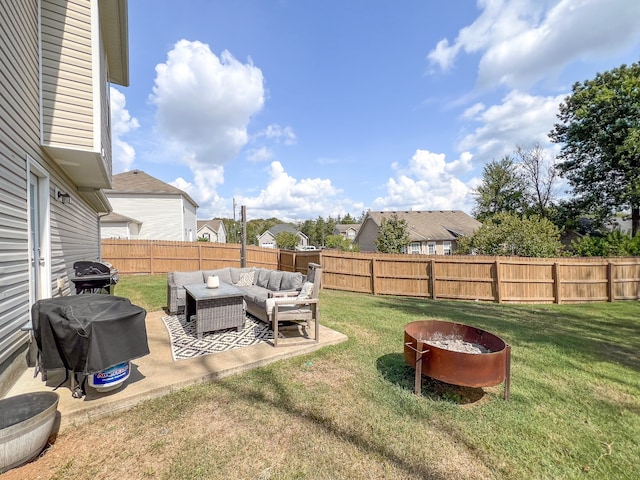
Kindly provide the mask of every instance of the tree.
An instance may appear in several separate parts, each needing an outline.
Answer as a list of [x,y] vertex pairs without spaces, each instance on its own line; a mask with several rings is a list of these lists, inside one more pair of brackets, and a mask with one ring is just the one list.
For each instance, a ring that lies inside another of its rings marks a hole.
[[522,213],[525,203],[525,193],[526,189],[523,179],[517,170],[517,166],[511,157],[506,156],[498,161],[494,160],[483,167],[483,175],[481,183],[473,193],[476,202],[476,206],[472,213],[481,222],[500,212]]
[[276,244],[278,248],[283,249],[293,250],[300,243],[300,239],[296,233],[284,231],[276,234],[275,238]]
[[545,155],[545,151],[539,143],[535,143],[528,147],[517,146],[515,154],[520,168],[520,175],[527,191],[526,200],[530,208],[537,214],[545,218],[549,218],[549,211],[553,203],[554,191],[557,175],[557,170],[552,162],[548,161]]
[[333,234],[326,237],[325,242],[325,246],[328,248],[338,249],[342,251],[359,251],[359,246],[341,235],[337,235]]
[[560,240],[560,231],[550,220],[537,216],[521,217],[503,211],[490,218],[470,237],[463,237],[459,239],[457,253],[462,254],[502,255],[530,257],[550,257],[557,256],[562,247]]
[[388,218],[383,218],[379,233],[375,243],[379,252],[386,253],[402,253],[409,243],[408,227],[405,219],[399,219],[395,214]]
[[600,216],[630,209],[632,220],[632,237],[637,234],[640,223],[640,63],[635,63],[628,67],[624,65],[604,73],[598,73],[594,79],[574,84],[571,93],[560,105],[558,121],[549,135],[553,142],[562,144],[557,167],[561,175],[567,178],[575,195]]

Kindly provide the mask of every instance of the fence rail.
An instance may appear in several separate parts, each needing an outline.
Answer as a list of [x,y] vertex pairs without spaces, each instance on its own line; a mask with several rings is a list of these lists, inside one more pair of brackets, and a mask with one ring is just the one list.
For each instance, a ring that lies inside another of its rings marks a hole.
[[[323,270],[323,288],[381,295],[397,295],[438,299],[454,299],[488,301],[503,303],[578,303],[600,301],[640,300],[640,257],[588,258],[561,257],[544,259],[515,257],[460,256],[396,255],[369,253],[348,253],[329,250],[300,252],[248,246],[246,250],[246,265],[280,270],[305,272],[309,262],[321,263]],[[202,242],[177,242],[130,240],[102,240],[103,260],[111,263],[123,274],[152,274],[180,271],[218,268],[241,265],[241,246],[237,244],[222,244]]]

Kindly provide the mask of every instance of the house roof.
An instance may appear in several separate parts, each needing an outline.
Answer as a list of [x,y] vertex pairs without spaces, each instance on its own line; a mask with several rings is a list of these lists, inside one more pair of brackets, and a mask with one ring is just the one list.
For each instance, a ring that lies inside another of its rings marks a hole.
[[105,191],[107,195],[111,193],[142,194],[163,194],[182,195],[195,206],[199,206],[186,192],[153,177],[140,170],[133,170],[113,175],[113,188]]
[[406,221],[410,241],[445,240],[454,240],[460,236],[470,236],[483,224],[461,210],[455,210],[453,211],[369,211],[366,216],[377,225],[381,226],[383,219],[389,219],[396,215],[398,219]]
[[223,224],[222,220],[218,219],[213,219],[209,220],[198,220],[197,223],[197,229],[198,231],[202,229],[203,227],[208,226],[211,230],[216,231],[218,231]]
[[349,230],[349,229],[353,229],[357,232],[361,226],[361,224],[357,223],[359,224],[336,224],[334,229],[340,233],[343,233]]
[[131,223],[142,224],[142,222],[138,220],[132,218],[115,212],[111,212],[111,213],[100,218],[101,223]]
[[271,234],[275,236],[276,235],[283,232],[289,232],[294,234],[298,234],[299,232],[300,231],[293,226],[288,224],[278,224],[273,226],[269,229],[268,230]]

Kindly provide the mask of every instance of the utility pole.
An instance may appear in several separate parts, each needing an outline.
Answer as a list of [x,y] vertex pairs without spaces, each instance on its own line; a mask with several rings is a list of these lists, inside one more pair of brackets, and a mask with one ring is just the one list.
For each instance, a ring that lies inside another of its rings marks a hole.
[[244,268],[246,267],[246,210],[246,206],[242,205],[241,208],[241,222],[242,226],[241,245],[241,267]]

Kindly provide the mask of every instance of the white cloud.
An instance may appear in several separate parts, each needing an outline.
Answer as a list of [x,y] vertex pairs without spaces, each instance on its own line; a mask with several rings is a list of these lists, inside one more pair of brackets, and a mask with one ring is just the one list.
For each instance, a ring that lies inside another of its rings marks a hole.
[[292,127],[288,126],[286,127],[282,127],[277,124],[272,124],[263,130],[259,132],[255,135],[255,138],[265,137],[266,138],[277,142],[281,142],[287,145],[294,145],[297,141],[297,137]]
[[139,123],[137,119],[131,116],[129,112],[126,108],[126,99],[124,94],[115,88],[110,87],[110,103],[111,117],[113,173],[119,173],[129,170],[135,159],[135,149],[128,143],[121,138],[131,131],[139,128]]
[[284,221],[294,221],[311,218],[342,215],[355,211],[359,213],[363,207],[361,203],[354,204],[349,201],[340,197],[342,191],[334,186],[330,179],[313,178],[295,179],[288,174],[280,162],[274,161],[269,165],[267,186],[255,197],[241,196],[237,197],[238,203],[247,206],[247,215],[253,218],[261,218],[276,217]]
[[167,61],[156,66],[156,79],[150,99],[157,108],[156,117],[158,129],[172,145],[172,150],[176,150],[176,144],[184,150],[191,163],[196,162],[201,168],[213,165],[220,165],[234,158],[248,140],[247,127],[252,116],[262,109],[264,102],[264,89],[262,71],[251,63],[243,64],[234,58],[226,49],[219,57],[212,53],[208,45],[197,41],[180,40],[167,55]]
[[247,155],[247,159],[251,162],[257,163],[269,161],[273,159],[273,152],[268,148],[263,146],[263,147],[248,150]]
[[212,218],[213,216],[220,215],[231,217],[230,207],[225,199],[217,194],[218,186],[224,183],[224,167],[220,166],[212,166],[207,168],[203,168],[196,163],[192,163],[191,167],[194,179],[192,183],[181,177],[169,183],[190,195],[199,205],[197,213],[198,218]]
[[397,172],[395,178],[390,178],[386,184],[387,196],[375,198],[372,208],[376,210],[446,210],[461,209],[468,212],[471,208],[471,200],[469,196],[470,188],[455,175],[471,170],[471,153],[465,152],[456,160],[452,162],[446,162],[445,155],[433,153],[426,150],[417,150],[405,167],[396,162],[391,166]]
[[548,134],[557,120],[556,116],[559,105],[564,99],[564,95],[549,97],[536,96],[516,91],[512,91],[503,98],[502,103],[488,108],[475,110],[474,115],[468,117],[480,123],[473,133],[468,134],[459,143],[457,148],[461,151],[473,151],[475,159],[483,164],[492,160],[500,159],[506,154],[512,154],[517,145],[527,146],[537,142],[544,146],[549,144]]
[[559,72],[570,62],[612,54],[634,45],[640,36],[640,2],[625,0],[479,0],[478,5],[483,11],[472,24],[461,29],[452,45],[447,39],[441,40],[428,55],[429,63],[445,71],[452,69],[455,58],[461,51],[468,53],[482,52],[479,66],[478,85],[487,87],[504,84],[513,88],[520,88],[534,84],[540,79]]

